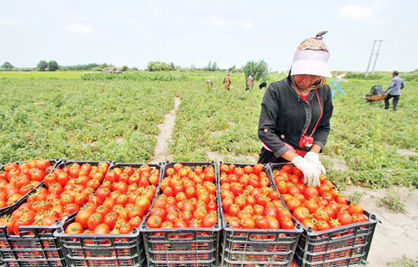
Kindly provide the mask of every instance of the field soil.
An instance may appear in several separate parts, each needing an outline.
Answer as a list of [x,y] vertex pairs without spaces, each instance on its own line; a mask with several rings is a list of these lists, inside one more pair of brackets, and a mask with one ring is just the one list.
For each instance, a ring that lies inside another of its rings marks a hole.
[[181,101],[179,97],[175,97],[175,104],[174,109],[165,115],[163,123],[159,124],[158,126],[160,134],[159,135],[155,147],[154,155],[150,162],[154,163],[162,162],[173,159],[173,155],[169,151],[169,145],[174,126],[175,126],[176,114]]
[[365,209],[376,215],[382,222],[377,224],[368,258],[369,266],[375,267],[380,266],[385,266],[391,263],[399,261],[404,257],[408,258],[418,263],[418,190],[413,188],[403,187],[394,187],[390,189],[400,196],[400,201],[405,204],[405,213],[396,213],[386,208],[379,205],[379,200],[387,196],[389,192],[385,189],[374,190],[356,186],[350,186],[345,189],[344,194],[349,196],[355,192],[362,193],[361,203]]

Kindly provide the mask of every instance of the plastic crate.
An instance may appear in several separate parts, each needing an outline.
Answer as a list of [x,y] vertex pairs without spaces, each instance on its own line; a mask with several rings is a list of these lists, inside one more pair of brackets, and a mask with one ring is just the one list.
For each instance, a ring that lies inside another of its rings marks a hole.
[[[54,236],[57,237],[64,250],[66,262],[70,266],[142,266],[145,262],[145,258],[142,240],[140,233],[139,228],[134,229],[130,234],[111,234],[105,235],[83,234],[76,235],[72,234],[65,234],[64,230],[70,223],[74,222],[76,213],[72,218],[65,222],[62,229],[55,232]],[[129,167],[138,168],[145,164],[137,163],[114,163],[108,168],[110,170],[116,167]],[[162,167],[158,164],[146,164],[160,170],[160,178],[161,180]]]
[[[64,266],[64,260],[62,254],[60,254],[56,241],[51,234],[60,225],[56,224],[51,226],[21,226],[19,235],[10,234],[7,230],[6,226],[0,226],[0,264],[3,266]],[[1,215],[9,215],[21,205],[25,202],[29,195],[43,185],[43,181],[41,183],[26,194],[21,199],[11,206],[2,209]],[[58,159],[54,160],[49,160],[53,167],[52,171],[58,166],[61,160]],[[15,162],[19,164],[24,162]]]
[[[213,228],[181,228],[167,229],[152,229],[147,227],[146,222],[149,212],[141,224],[140,230],[143,237],[148,266],[192,266],[196,267],[205,266],[217,266],[217,260],[219,245],[219,241],[221,229],[220,206],[220,197],[217,190],[218,221]],[[180,162],[185,166],[194,167],[198,166],[211,165],[216,169],[214,162]],[[176,162],[169,162],[164,164],[162,175],[160,178],[160,183],[165,174],[165,170],[169,167],[173,167]],[[161,193],[159,186],[157,190],[158,193],[156,197]]]
[[[332,229],[323,231],[314,231],[303,226],[304,232],[301,236],[298,243],[294,259],[298,266],[338,266],[367,265],[367,258],[376,225],[379,221],[375,215],[364,211],[364,214],[368,217],[368,221],[364,222],[347,225]],[[279,169],[284,165],[290,163],[277,163],[273,164],[269,164],[269,174],[273,183],[275,183],[272,175],[274,170]]]
[[[61,244],[58,241],[54,234],[58,230],[62,229],[63,223],[73,217],[75,217],[75,213],[50,226],[41,226],[37,225],[21,226],[19,235],[9,234],[6,226],[0,226],[0,261],[4,262],[5,266],[40,266],[44,267],[55,266],[66,266],[65,260]],[[63,160],[56,164],[54,169],[77,163],[81,164],[86,163],[96,166],[102,161],[67,161]],[[8,212],[10,214],[27,200],[28,195],[20,201],[18,205]],[[43,182],[36,188],[44,186]]]
[[[27,197],[28,196],[32,193],[38,188],[40,187],[42,182],[40,182],[37,186],[32,189],[21,198],[17,201],[11,205],[8,206],[0,209],[0,216],[7,213],[12,210],[21,205]],[[60,159],[50,159],[49,161],[54,170],[61,161]],[[19,164],[29,162],[27,161],[16,161],[13,163],[15,163]],[[0,170],[0,172],[3,171],[4,167],[7,164],[2,164]]]
[[[250,265],[251,266],[290,266],[295,252],[299,237],[303,231],[301,225],[294,220],[295,226],[294,230],[280,229],[276,230],[272,229],[239,229],[230,227],[228,223],[224,219],[223,209],[221,207],[221,212],[223,227],[221,262],[220,266],[237,266],[241,267]],[[220,162],[217,169],[218,175],[220,178],[220,164],[233,164],[238,167],[243,167],[247,165],[254,166],[254,164],[226,163]],[[264,165],[264,171],[268,171],[267,167]],[[220,183],[217,187],[220,188]]]
[[87,234],[73,235],[65,234],[64,230],[68,224],[74,222],[76,216],[74,216],[64,224],[63,228],[58,229],[53,235],[59,239],[59,242],[63,249],[68,266],[142,266],[145,259],[142,254],[143,249],[140,240],[140,235],[138,229],[134,229],[131,233],[122,235],[120,234],[116,235],[112,234],[106,235],[99,235]]

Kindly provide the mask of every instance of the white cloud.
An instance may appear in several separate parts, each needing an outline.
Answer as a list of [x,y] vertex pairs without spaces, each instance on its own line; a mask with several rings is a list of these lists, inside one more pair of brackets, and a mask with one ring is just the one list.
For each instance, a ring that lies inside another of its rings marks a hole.
[[367,7],[359,5],[346,5],[339,9],[338,14],[339,17],[344,19],[355,20],[364,20],[371,19],[373,15],[373,10],[369,7]]
[[22,26],[26,25],[26,21],[14,18],[3,17],[2,19],[0,16],[0,25],[11,26]]
[[154,3],[150,3],[148,6],[149,9],[152,15],[156,16],[160,16],[162,15],[162,11],[160,7]]
[[179,17],[175,18],[175,20],[174,20],[177,25],[185,25],[186,24],[186,20],[182,18],[177,18]]
[[351,4],[340,7],[337,14],[339,18],[354,21],[358,21],[365,22],[371,24],[377,25],[381,24],[385,24],[386,20],[379,18],[379,11],[386,5],[386,1],[377,0],[367,5],[357,5]]
[[94,30],[93,29],[92,27],[79,24],[75,23],[71,23],[73,24],[69,25],[67,29],[70,31],[78,33],[90,33]]
[[210,21],[213,24],[217,26],[224,26],[225,24],[224,20],[218,17],[212,17]]
[[247,21],[242,21],[244,22],[240,22],[239,26],[244,29],[250,29],[254,26],[253,25],[252,23]]

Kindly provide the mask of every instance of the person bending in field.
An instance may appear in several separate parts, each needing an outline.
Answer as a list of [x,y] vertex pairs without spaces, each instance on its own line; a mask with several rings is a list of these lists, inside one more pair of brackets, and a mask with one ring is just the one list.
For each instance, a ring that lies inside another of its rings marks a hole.
[[329,52],[321,37],[327,32],[321,32],[314,37],[304,40],[296,50],[288,77],[284,79],[270,84],[266,90],[261,105],[261,111],[259,121],[258,135],[263,144],[258,162],[263,163],[292,162],[304,175],[306,183],[311,186],[318,186],[321,173],[325,174],[325,169],[319,160],[319,154],[326,143],[330,129],[330,121],[333,111],[333,106],[330,88],[326,83],[326,77],[332,77],[327,65]]
[[211,80],[207,80],[206,82],[208,89],[210,89],[214,91],[214,82]]
[[402,90],[405,86],[404,82],[402,78],[398,77],[399,73],[398,71],[394,71],[392,75],[394,77],[393,78],[390,85],[387,90],[391,90],[388,94],[385,99],[385,109],[389,109],[389,101],[392,97],[393,99],[393,111],[396,111],[399,98],[401,93],[401,88]]
[[231,87],[231,75],[229,72],[225,78],[224,77],[223,83],[226,89],[229,91]]
[[246,82],[246,89],[245,89],[246,91],[250,89],[251,88],[253,88],[253,77],[250,75],[249,75]]

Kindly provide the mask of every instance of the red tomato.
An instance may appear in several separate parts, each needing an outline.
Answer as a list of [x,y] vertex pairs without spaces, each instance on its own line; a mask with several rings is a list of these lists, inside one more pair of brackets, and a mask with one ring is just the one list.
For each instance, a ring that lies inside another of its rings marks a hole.
[[351,215],[356,214],[362,214],[363,212],[363,208],[361,204],[356,204],[352,202],[351,204],[350,202],[349,208],[348,210]]
[[313,198],[318,197],[318,192],[316,188],[315,187],[307,186],[304,190],[304,195],[307,200],[309,200]]
[[274,217],[270,216],[267,216],[266,218],[268,222],[269,228],[272,229],[280,229],[280,224],[278,220]]
[[83,228],[80,223],[74,222],[72,223],[70,223],[67,227],[65,231],[66,234],[82,234],[83,232]]
[[94,234],[109,234],[110,232],[110,228],[106,223],[102,223],[98,225],[97,225],[94,230]]
[[242,219],[240,223],[242,228],[249,229],[254,229],[256,226],[255,221],[250,217],[246,217]]
[[159,216],[153,215],[152,215],[147,219],[147,223],[148,227],[153,228],[160,228],[161,224],[162,224],[162,220]]
[[337,217],[338,221],[342,224],[340,225],[345,225],[352,224],[354,221],[351,215],[347,212],[340,212]]
[[302,222],[306,219],[310,217],[310,215],[309,211],[306,207],[300,206],[301,207],[297,207],[293,212],[293,216],[294,214],[295,218],[301,222]]
[[87,222],[88,229],[92,231],[94,231],[94,230],[98,225],[102,223],[103,219],[102,215],[98,213],[93,213],[89,218]]

